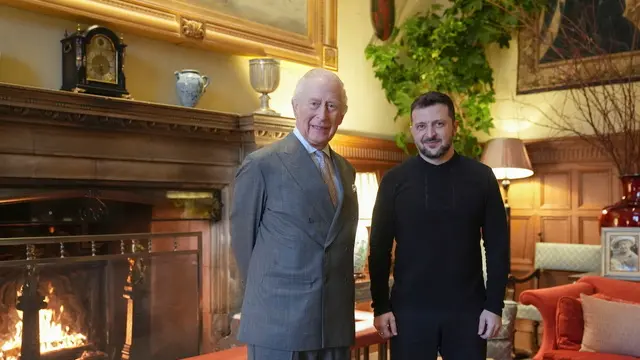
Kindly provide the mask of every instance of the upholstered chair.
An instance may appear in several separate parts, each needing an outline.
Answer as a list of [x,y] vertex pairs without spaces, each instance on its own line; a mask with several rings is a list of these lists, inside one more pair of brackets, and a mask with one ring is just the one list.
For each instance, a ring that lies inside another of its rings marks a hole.
[[[531,272],[523,276],[518,277],[510,274],[507,293],[515,297],[515,285],[519,283],[525,283],[533,280],[533,289],[543,287],[554,286],[563,284],[547,284],[541,283],[540,279],[544,276],[545,272],[557,271],[561,271],[569,273],[599,273],[601,266],[601,245],[596,245],[553,243],[536,242],[535,247],[534,267]],[[539,346],[538,335],[538,329],[542,322],[542,317],[536,306],[517,303],[517,310],[516,319],[523,319],[531,321],[533,326],[532,338],[533,352],[535,352]],[[570,282],[567,276],[566,284]],[[531,354],[522,354],[527,357]]]

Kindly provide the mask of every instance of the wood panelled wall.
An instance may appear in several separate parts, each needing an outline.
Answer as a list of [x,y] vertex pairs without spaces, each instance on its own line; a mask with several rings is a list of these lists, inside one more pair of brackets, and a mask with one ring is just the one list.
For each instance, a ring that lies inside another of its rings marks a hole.
[[527,147],[534,169],[534,176],[521,180],[513,181],[508,194],[508,200],[511,207],[511,248],[512,272],[532,270],[534,262],[535,243],[539,241],[558,243],[599,244],[598,216],[602,208],[618,200],[621,195],[621,187],[615,167],[604,154],[582,140],[566,139],[537,141],[528,143]]

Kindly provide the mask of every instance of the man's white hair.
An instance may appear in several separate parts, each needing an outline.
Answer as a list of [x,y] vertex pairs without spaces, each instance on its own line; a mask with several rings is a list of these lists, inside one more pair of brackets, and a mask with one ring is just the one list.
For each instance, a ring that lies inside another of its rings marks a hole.
[[347,97],[345,89],[344,84],[340,78],[334,73],[328,70],[321,68],[315,68],[310,70],[298,80],[294,92],[292,100],[293,104],[294,104],[298,101],[300,96],[305,89],[306,84],[309,80],[317,78],[325,78],[335,82],[339,84],[341,94],[340,95],[341,99],[340,99],[342,107],[342,113],[345,114],[348,108],[347,101]]

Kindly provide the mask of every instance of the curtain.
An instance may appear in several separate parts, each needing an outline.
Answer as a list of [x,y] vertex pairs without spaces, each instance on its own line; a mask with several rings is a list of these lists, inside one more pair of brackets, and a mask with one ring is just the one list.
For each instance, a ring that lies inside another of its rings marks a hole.
[[367,227],[371,226],[371,219],[378,189],[378,181],[375,172],[362,172],[356,174],[355,184],[357,189],[357,196],[359,208],[359,220],[356,234],[354,254],[354,272],[357,274],[363,274],[366,269],[366,264],[368,255],[369,231]]

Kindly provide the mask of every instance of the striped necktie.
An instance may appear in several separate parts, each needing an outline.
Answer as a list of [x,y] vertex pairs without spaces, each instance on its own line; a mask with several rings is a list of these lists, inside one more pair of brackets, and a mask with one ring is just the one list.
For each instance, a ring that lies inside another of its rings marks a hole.
[[317,149],[316,154],[320,154],[321,159],[318,159],[319,164],[322,176],[323,179],[328,188],[332,203],[336,208],[338,200],[338,195],[336,185],[334,179],[334,171],[331,160],[327,154],[323,151]]

